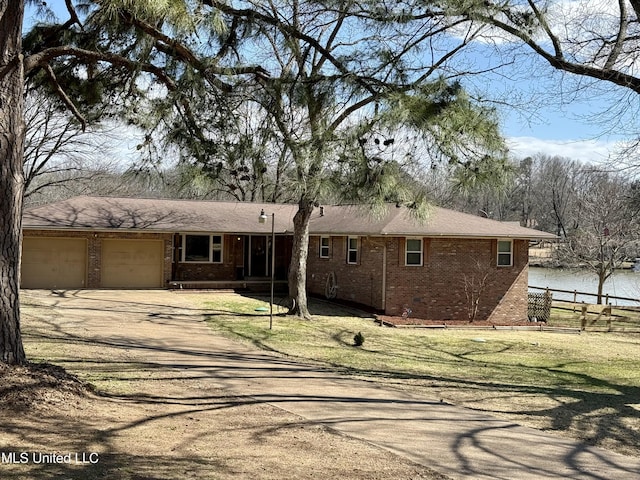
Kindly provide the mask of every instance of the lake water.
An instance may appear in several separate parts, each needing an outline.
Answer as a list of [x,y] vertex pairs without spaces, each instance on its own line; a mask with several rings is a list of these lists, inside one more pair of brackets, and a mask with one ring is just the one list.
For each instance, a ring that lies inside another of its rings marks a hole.
[[[596,294],[597,290],[597,276],[584,270],[529,267],[529,286],[584,292]],[[612,296],[628,297],[639,300],[638,302],[623,300],[611,299],[610,303],[614,305],[640,305],[640,278],[640,273],[629,270],[619,270],[605,282],[603,292]],[[553,292],[554,299],[573,300],[573,294],[565,294]],[[595,304],[596,296],[582,296],[578,295],[577,300]],[[535,293],[541,290],[530,290]]]

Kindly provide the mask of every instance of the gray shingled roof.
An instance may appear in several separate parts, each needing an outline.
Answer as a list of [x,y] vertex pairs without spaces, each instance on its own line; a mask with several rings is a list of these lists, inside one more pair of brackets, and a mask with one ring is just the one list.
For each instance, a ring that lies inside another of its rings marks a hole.
[[[297,205],[203,201],[98,197],[80,196],[51,204],[26,209],[23,216],[23,228],[28,229],[119,230],[141,230],[159,232],[205,232],[251,234],[271,233],[271,220],[261,225],[257,220],[262,208],[268,216],[275,212],[275,231],[280,234],[293,232],[293,218],[297,209]],[[376,216],[363,206],[327,206],[315,209],[310,224],[310,233],[315,234],[352,235],[404,235],[458,237],[497,237],[535,239],[542,238],[556,238],[553,235],[505,222],[500,222],[437,207],[433,208],[425,222],[415,219],[408,208],[389,205],[385,212]]]

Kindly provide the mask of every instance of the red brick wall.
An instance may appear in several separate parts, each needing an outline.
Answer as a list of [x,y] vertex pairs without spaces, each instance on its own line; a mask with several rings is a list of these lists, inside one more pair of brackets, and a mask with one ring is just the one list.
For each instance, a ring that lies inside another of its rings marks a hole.
[[[243,253],[245,237],[237,235],[224,235],[223,246],[223,263],[181,263],[178,258],[179,250],[173,246],[179,247],[181,239],[180,235],[157,233],[139,233],[119,231],[109,232],[94,232],[35,230],[25,230],[25,236],[44,237],[82,238],[87,240],[87,288],[101,288],[102,239],[123,239],[164,240],[164,251],[163,284],[167,285],[171,280],[196,281],[222,281],[235,280],[244,265]],[[276,237],[276,278],[281,279],[286,279],[288,265],[291,254],[291,237]]]
[[527,274],[527,241],[514,241],[514,265],[510,267],[498,267],[496,259],[496,239],[424,239],[426,256],[423,267],[404,267],[404,238],[394,239],[389,246],[387,280],[388,288],[386,312],[391,315],[399,315],[405,305],[412,310],[412,316],[440,320],[468,320],[471,308],[469,296],[479,298],[476,320],[485,320],[490,318],[499,305],[500,319],[508,322],[526,320]]
[[528,264],[521,270],[519,275],[511,285],[507,292],[498,304],[489,317],[490,320],[496,323],[507,323],[510,321],[527,321],[528,287]]
[[[347,236],[330,236],[330,259],[319,259],[319,236],[312,236],[310,240],[307,279],[308,290],[313,294],[324,295],[328,275],[334,273],[338,286],[337,298],[370,306],[392,315],[400,315],[405,306],[412,310],[412,317],[442,320],[468,320],[469,301],[465,292],[465,280],[477,287],[480,280],[485,279],[485,286],[479,294],[480,301],[476,320],[488,319],[502,322],[527,320],[528,241],[514,241],[514,267],[496,267],[496,239],[458,239],[424,238],[423,243],[423,266],[405,266],[405,237],[359,237],[359,262],[354,265],[347,264]],[[28,236],[86,238],[88,246],[87,288],[100,288],[101,240],[107,238],[163,240],[165,249],[164,268],[164,284],[172,280],[227,280],[236,278],[237,268],[243,264],[243,241],[232,235],[225,235],[223,264],[173,264],[175,271],[172,279],[173,239],[171,234],[118,232],[31,231],[24,231]],[[279,240],[275,246],[283,251],[286,246],[290,249],[290,241]]]
[[[243,245],[244,239],[235,235],[224,235],[223,244],[223,263],[182,263],[179,258],[176,258],[174,276],[173,280],[184,281],[221,281],[236,280],[237,268],[242,268],[244,264],[243,255]],[[175,236],[176,245],[179,245],[181,238],[180,234]]]
[[[182,263],[178,257],[180,249],[176,249],[176,256],[174,267],[173,280],[182,281],[218,281],[241,280],[249,274],[244,267],[244,253],[245,235],[224,235],[223,246],[223,263]],[[276,236],[275,253],[276,251],[275,274],[277,280],[286,280],[291,256],[291,237]],[[181,240],[181,235],[175,235],[175,244],[179,247]]]
[[[319,259],[319,237],[315,236],[310,239],[308,271],[308,288],[311,293],[324,295],[326,280],[330,272],[334,272],[338,286],[338,298],[372,306],[391,315],[401,315],[404,307],[411,309],[413,317],[442,320],[465,320],[469,319],[470,303],[469,295],[479,298],[476,320],[526,321],[528,241],[514,241],[514,265],[510,267],[497,267],[496,262],[496,239],[423,239],[423,266],[405,266],[405,237],[388,238],[384,237],[360,238],[360,264],[349,266],[346,262],[346,237],[330,237],[330,259]],[[386,270],[386,296],[382,298],[383,274]],[[386,246],[386,269],[383,268]]]
[[385,238],[369,237],[359,237],[359,261],[355,265],[347,264],[347,236],[330,236],[330,259],[319,258],[319,246],[320,236],[310,236],[307,272],[307,288],[310,293],[324,296],[328,275],[333,272],[338,285],[337,298],[370,306],[379,309],[383,309],[382,280],[384,246]]

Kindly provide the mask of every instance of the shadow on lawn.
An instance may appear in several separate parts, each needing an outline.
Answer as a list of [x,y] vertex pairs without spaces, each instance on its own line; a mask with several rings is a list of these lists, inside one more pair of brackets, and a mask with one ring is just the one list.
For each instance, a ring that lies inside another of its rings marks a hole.
[[[536,375],[563,375],[563,386],[539,386],[480,379],[458,378],[406,373],[383,367],[375,370],[349,369],[327,364],[331,369],[303,363],[286,358],[239,348],[235,351],[209,351],[195,343],[192,348],[177,348],[169,342],[127,338],[127,331],[95,338],[85,331],[61,328],[55,321],[45,322],[40,318],[41,326],[28,334],[42,342],[65,342],[72,346],[83,345],[134,352],[131,361],[110,361],[108,351],[103,361],[99,358],[78,358],[73,350],[57,359],[59,364],[68,365],[83,378],[100,373],[111,379],[138,382],[134,391],[127,393],[103,392],[103,400],[139,405],[178,406],[180,411],[149,410],[148,415],[138,421],[100,428],[90,424],[82,424],[82,420],[66,425],[54,419],[24,428],[19,422],[3,421],[4,431],[27,441],[58,428],[61,438],[73,438],[76,445],[97,445],[105,452],[104,461],[96,465],[27,465],[19,468],[34,469],[33,478],[46,478],[42,469],[51,468],[71,479],[120,478],[125,480],[179,478],[172,469],[176,465],[185,472],[193,465],[203,469],[210,468],[225,477],[225,466],[196,455],[195,459],[157,457],[152,453],[139,457],[125,453],[115,455],[115,439],[124,432],[171,417],[184,418],[188,415],[251,405],[277,405],[282,402],[333,402],[339,406],[333,419],[322,423],[367,421],[351,417],[339,408],[359,404],[384,407],[386,420],[393,421],[393,408],[403,404],[402,394],[383,400],[353,396],[347,391],[340,395],[305,395],[304,385],[317,377],[339,380],[342,373],[404,384],[406,380],[422,387],[425,399],[415,398],[406,404],[415,409],[416,418],[405,419],[408,423],[425,420],[428,409],[437,408],[440,403],[427,400],[435,388],[452,388],[496,396],[533,398],[529,409],[516,414],[547,419],[553,429],[562,431],[572,427],[585,432],[595,426],[595,433],[586,439],[587,444],[599,444],[603,438],[613,438],[621,448],[633,447],[637,453],[640,442],[640,412],[631,406],[640,400],[640,387],[620,385],[580,373],[567,372],[561,364],[549,368],[520,366]],[[237,378],[249,383],[255,378],[267,385],[280,379],[290,380],[300,375],[301,388],[297,394],[282,396],[275,394],[236,396],[215,395],[215,385],[237,389]],[[211,380],[199,396],[187,388],[179,394],[154,389],[153,381],[175,379],[182,382]],[[464,369],[487,364],[470,358],[470,352],[451,356],[447,361]],[[421,356],[407,349],[406,360],[430,361],[428,351]],[[483,412],[515,415],[513,410],[482,407]],[[170,354],[177,359],[171,363],[154,362],[155,356]],[[535,405],[535,396],[547,401],[555,401],[555,407]],[[482,435],[480,431],[468,430],[460,441]],[[0,472],[2,478],[27,478],[23,474],[15,476],[8,470]],[[581,389],[585,385],[594,385],[603,391],[591,392]],[[570,454],[564,462],[570,466],[576,461]],[[577,457],[583,451],[581,446],[572,454]],[[253,343],[264,348],[263,342],[252,339]],[[495,367],[514,368],[494,362]],[[583,478],[602,478],[588,475]]]
[[[438,409],[449,408],[446,404],[413,396],[408,397],[397,391],[386,398],[370,398],[348,390],[341,390],[339,394],[294,392],[289,394],[266,392],[262,394],[230,395],[227,388],[217,389],[210,386],[194,396],[194,390],[166,391],[152,389],[145,393],[143,388],[127,394],[110,394],[103,391],[100,401],[142,407],[145,414],[127,422],[103,417],[99,424],[80,415],[70,423],[66,417],[57,418],[54,411],[50,417],[43,416],[37,424],[31,423],[27,428],[18,421],[3,420],[3,431],[29,444],[55,431],[62,442],[58,445],[47,445],[45,451],[74,452],[81,446],[99,446],[100,460],[97,464],[65,465],[27,465],[17,467],[19,473],[12,474],[12,465],[0,465],[2,477],[12,479],[39,478],[99,479],[114,478],[130,480],[183,478],[185,472],[197,472],[197,478],[208,478],[205,472],[210,472],[213,477],[233,477],[233,468],[224,463],[225,453],[218,450],[216,455],[155,454],[153,437],[148,438],[149,453],[136,455],[123,451],[118,439],[137,429],[142,431],[153,426],[158,435],[176,438],[179,432],[168,429],[168,425],[183,425],[195,416],[217,416],[221,423],[212,422],[212,426],[206,435],[223,435],[227,427],[224,422],[240,409],[279,406],[288,409],[293,402],[331,404],[331,415],[319,423],[336,428],[371,421],[372,417],[352,415],[354,405],[358,410],[379,412],[374,421],[393,422],[394,430],[403,431],[406,425],[412,432],[417,422],[429,422]],[[268,355],[239,356],[194,352],[198,355],[210,355],[218,361],[232,359],[235,365],[193,365],[187,357],[182,364],[169,367],[186,371],[178,380],[198,382],[206,378],[216,381],[241,377],[244,381],[256,377],[269,384],[280,378],[290,380],[305,371],[304,382],[312,381],[314,373],[332,382],[339,381],[340,375],[290,361],[272,358]],[[516,425],[483,421],[481,425],[462,428],[452,447],[469,475],[481,473],[472,463],[466,462],[469,442],[482,449],[487,436],[508,434]],[[605,479],[608,467],[613,472],[634,472],[626,467],[614,464],[606,467],[602,477],[594,472],[582,470],[581,460],[587,451],[587,447],[579,445],[567,451],[563,463],[573,472],[580,472],[580,478]],[[441,379],[465,388],[478,389],[493,388],[500,392],[522,393],[523,389],[517,386],[480,382],[463,382],[450,379]],[[261,443],[282,430],[290,429],[292,424],[273,422],[253,431],[252,437]],[[512,463],[514,468],[526,466],[526,458],[492,450],[485,453],[502,462]],[[572,391],[526,387],[527,392],[554,395],[571,395]],[[392,372],[376,373],[397,379],[406,378],[433,381],[430,377],[399,374]],[[149,362],[145,364],[151,373],[164,371],[168,366]],[[549,478],[556,478],[555,466],[550,463],[540,475],[549,474]],[[81,376],[93,371],[90,365],[80,369]],[[165,378],[151,377],[137,380],[143,383]],[[399,409],[409,413],[403,417],[396,417],[395,412]],[[250,418],[252,409],[238,415]],[[466,422],[462,418],[451,418],[450,422]],[[624,397],[638,393],[634,390],[623,393]],[[18,447],[7,448],[2,451],[20,451]],[[296,425],[309,423],[301,419]],[[544,415],[555,415],[551,410]]]
[[[442,391],[449,389],[454,397],[461,391],[476,399],[464,401],[465,407],[490,414],[508,415],[523,420],[542,420],[547,426],[545,430],[563,432],[569,432],[573,436],[578,435],[582,441],[589,445],[615,445],[616,449],[627,454],[640,455],[640,386],[619,384],[583,373],[567,371],[562,364],[549,367],[504,364],[473,359],[466,354],[455,354],[438,350],[438,354],[446,353],[452,357],[449,363],[457,363],[461,371],[473,372],[487,368],[526,371],[526,378],[541,378],[557,377],[559,385],[540,385],[475,378],[473,374],[445,377],[386,370],[347,369],[347,373],[372,378],[377,378],[401,384],[407,379],[415,386]],[[407,361],[444,361],[441,357],[435,360],[427,355],[419,357],[407,351]]]
[[[50,464],[43,463],[37,464],[32,462],[24,465],[0,465],[0,473],[4,480],[50,479],[83,480],[115,479],[122,480],[172,480],[178,478],[185,478],[185,472],[200,472],[204,475],[194,478],[206,478],[207,473],[213,478],[220,474],[227,476],[232,472],[225,472],[223,466],[205,457],[195,458],[185,458],[155,455],[136,456],[123,453],[113,454],[103,454],[91,457],[98,463],[82,463],[82,453],[79,453],[79,464],[72,463]],[[90,454],[86,454],[87,460]],[[75,453],[71,456],[75,458]]]
[[[448,390],[452,399],[477,397],[463,402],[466,408],[490,414],[506,415],[526,423],[543,424],[544,430],[562,432],[579,438],[588,445],[598,445],[616,449],[627,454],[640,455],[640,386],[620,384],[590,375],[569,370],[570,364],[557,364],[551,367],[519,365],[473,359],[474,354],[486,352],[486,345],[475,350],[473,346],[463,353],[454,353],[430,347],[435,355],[429,355],[429,349],[419,352],[408,347],[402,354],[393,354],[383,351],[368,351],[366,342],[360,353],[381,356],[376,370],[346,367],[342,364],[316,360],[316,364],[324,365],[344,374],[389,382],[405,387],[408,381],[423,392],[425,396],[435,396],[434,391]],[[461,375],[438,376],[399,371],[384,367],[386,357],[402,363],[420,362],[448,364],[446,370],[457,369]],[[224,325],[218,324],[216,328],[246,340],[261,349],[280,354],[287,355],[268,345],[269,332],[265,332],[260,338],[237,331],[232,324]],[[344,347],[351,346],[351,331],[343,330],[330,335],[336,344]],[[485,373],[497,370],[513,372],[514,381],[501,381]],[[497,343],[492,354],[504,353],[519,346]],[[545,379],[537,384],[521,382],[518,378]],[[555,379],[555,385],[550,383],[549,378]]]

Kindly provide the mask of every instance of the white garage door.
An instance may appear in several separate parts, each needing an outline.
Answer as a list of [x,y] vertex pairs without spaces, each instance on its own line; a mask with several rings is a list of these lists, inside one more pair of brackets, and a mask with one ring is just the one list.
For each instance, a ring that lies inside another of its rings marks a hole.
[[164,249],[163,240],[125,240],[105,239],[102,243],[102,251],[101,286],[105,288],[157,288],[163,286]]
[[22,264],[21,269],[21,288],[36,288],[57,289],[84,288],[86,284],[87,246],[86,239],[33,237],[24,237],[23,242]]

